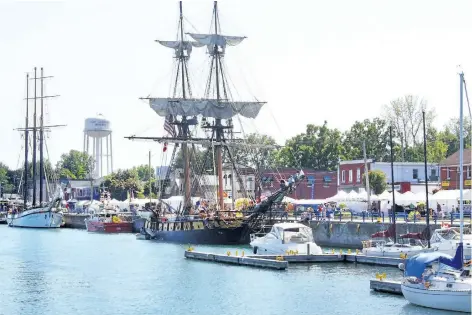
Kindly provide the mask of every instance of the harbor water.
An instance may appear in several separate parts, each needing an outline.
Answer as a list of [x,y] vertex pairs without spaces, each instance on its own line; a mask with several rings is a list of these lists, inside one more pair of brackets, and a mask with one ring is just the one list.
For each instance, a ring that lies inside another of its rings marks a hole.
[[[291,265],[287,271],[276,271],[187,260],[183,257],[186,246],[135,240],[135,234],[102,235],[67,229],[51,230],[22,229],[0,226],[0,315],[65,314],[109,315],[130,314],[148,315],[165,314],[229,314],[363,314],[412,314],[458,314],[422,308],[411,305],[401,296],[370,292],[369,280],[375,277],[376,272],[386,272],[387,279],[396,280],[402,275],[397,268],[337,263]],[[241,252],[242,247],[218,247],[196,246],[195,250],[224,253],[228,250]],[[248,255],[251,249],[245,248]]]

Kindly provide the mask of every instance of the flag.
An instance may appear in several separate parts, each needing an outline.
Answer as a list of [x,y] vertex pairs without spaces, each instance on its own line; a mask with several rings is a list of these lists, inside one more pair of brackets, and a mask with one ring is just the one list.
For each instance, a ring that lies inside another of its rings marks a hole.
[[175,126],[171,123],[173,122],[173,118],[172,115],[165,116],[164,129],[168,134],[171,137],[176,137],[176,135]]
[[166,152],[167,151],[167,147],[168,143],[166,142],[165,141],[163,148],[163,152]]

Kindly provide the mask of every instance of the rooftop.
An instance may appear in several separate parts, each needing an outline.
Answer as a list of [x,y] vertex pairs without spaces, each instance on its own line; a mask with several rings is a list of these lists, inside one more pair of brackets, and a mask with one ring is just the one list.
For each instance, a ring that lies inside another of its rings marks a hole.
[[[457,151],[451,155],[444,160],[439,163],[440,165],[445,166],[458,166],[459,164],[459,160],[460,156],[459,151]],[[464,149],[463,156],[463,164],[466,165],[470,165],[471,163],[471,149]]]

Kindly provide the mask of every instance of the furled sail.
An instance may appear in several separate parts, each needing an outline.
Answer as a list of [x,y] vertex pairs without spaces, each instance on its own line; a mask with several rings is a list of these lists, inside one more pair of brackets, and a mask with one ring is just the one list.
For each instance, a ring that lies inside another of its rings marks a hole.
[[160,116],[166,116],[170,115],[179,116],[193,116],[200,115],[204,117],[208,117],[220,119],[229,119],[238,114],[247,118],[256,118],[265,102],[248,102],[218,101],[215,99],[193,99],[171,98],[150,98],[150,107]]
[[212,34],[204,34],[186,33],[190,36],[196,41],[201,44],[207,46],[210,54],[211,54],[215,45],[221,48],[223,54],[227,45],[231,46],[235,46],[242,42],[246,37],[242,36],[232,36]]
[[181,43],[183,45],[182,49],[186,52],[186,56],[190,56],[193,47],[201,47],[206,45],[198,42],[184,41],[166,41],[156,40],[156,42],[157,42],[164,46],[175,50],[176,57],[178,57],[180,52],[180,47]]

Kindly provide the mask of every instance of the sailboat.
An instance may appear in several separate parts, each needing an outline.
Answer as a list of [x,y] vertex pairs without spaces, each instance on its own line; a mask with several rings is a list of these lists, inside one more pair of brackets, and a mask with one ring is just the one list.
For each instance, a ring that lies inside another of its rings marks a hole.
[[464,75],[461,71],[460,76],[460,159],[459,163],[460,175],[460,241],[454,257],[438,252],[420,254],[408,259],[404,265],[400,263],[400,269],[404,269],[404,278],[401,284],[401,289],[404,296],[410,303],[425,307],[453,311],[465,312],[471,313],[471,303],[472,279],[470,271],[470,266],[464,269],[464,253],[463,242],[464,226],[463,191],[464,180],[463,175],[463,154],[464,150],[463,131],[463,93]]
[[[287,181],[283,180],[279,190],[260,203],[249,208],[251,214],[245,217],[242,213],[237,214],[229,209],[225,199],[223,167],[224,155],[231,166],[232,180],[237,180],[241,188],[245,186],[233,157],[232,147],[237,146],[250,147],[252,146],[233,137],[233,119],[237,115],[252,119],[256,118],[265,102],[253,101],[231,101],[222,60],[226,53],[227,46],[234,46],[242,42],[246,37],[221,35],[217,3],[215,0],[213,10],[212,22],[213,34],[186,33],[192,40],[185,40],[182,10],[182,2],[180,2],[180,12],[178,37],[176,41],[156,41],[162,45],[174,50],[177,68],[175,81],[174,94],[171,98],[147,98],[152,109],[160,116],[165,118],[165,131],[169,134],[164,137],[126,137],[131,140],[150,140],[163,143],[165,152],[168,143],[176,143],[171,160],[175,158],[176,148],[179,144],[183,158],[183,193],[181,206],[176,208],[171,206],[171,202],[161,199],[153,217],[145,223],[145,233],[148,238],[170,242],[206,244],[249,244],[250,239],[249,234],[274,203],[294,189],[304,177],[303,171],[295,174]],[[193,48],[206,47],[210,60],[210,72],[204,98],[193,98],[188,79],[188,63]],[[196,146],[206,147],[205,159],[213,158],[217,191],[199,193],[205,203],[216,195],[216,200],[213,210],[211,204],[204,210],[196,205],[195,196],[198,188],[204,180],[201,175],[206,162],[193,169],[190,160],[196,151]],[[206,136],[199,138],[193,136],[191,129],[196,129],[199,125],[205,132]],[[173,170],[170,166],[165,174],[164,187],[160,187],[160,192],[164,191]],[[248,198],[247,191],[242,188],[243,197]],[[174,213],[166,215],[165,211]],[[232,196],[234,202],[235,192]],[[181,94],[177,95],[179,89]]]
[[[58,126],[44,126],[43,119],[43,99],[49,96],[43,96],[43,78],[44,80],[43,68],[41,68],[41,76],[37,78],[37,69],[34,67],[34,98],[33,127],[29,127],[29,73],[26,77],[27,85],[25,128],[24,127],[25,147],[25,156],[23,188],[24,200],[23,207],[18,207],[10,210],[7,216],[7,224],[11,227],[36,228],[58,228],[62,225],[63,214],[61,209],[62,193],[61,189],[57,189],[55,193],[55,198],[50,202],[42,202],[45,195],[44,188],[45,171],[44,162],[44,132],[46,128],[56,127]],[[33,188],[32,205],[30,209],[28,206],[28,175],[29,171],[28,162],[29,133],[30,129],[32,131],[33,153],[32,170],[33,168]],[[38,130],[39,132],[39,201],[37,204],[36,183],[37,171],[36,167],[37,139]],[[36,102],[39,97],[41,103],[40,124],[38,128],[37,124],[37,110]],[[37,80],[41,80],[41,97],[36,96],[36,90]]]

